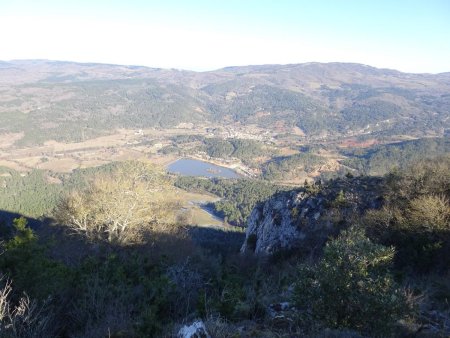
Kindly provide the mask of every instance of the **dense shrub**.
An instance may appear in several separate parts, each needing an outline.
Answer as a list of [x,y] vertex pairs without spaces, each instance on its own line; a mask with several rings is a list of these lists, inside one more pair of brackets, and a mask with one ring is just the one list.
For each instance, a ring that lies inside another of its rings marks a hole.
[[[295,289],[294,301],[301,311],[301,321],[311,319],[320,323],[322,327],[343,329],[344,328],[356,330],[362,333],[378,334],[383,335],[391,331],[395,322],[403,317],[408,309],[403,292],[396,284],[389,270],[394,254],[394,249],[376,244],[370,241],[361,229],[353,227],[346,231],[343,231],[339,237],[326,245],[322,259],[315,266],[301,265],[299,269],[299,274]],[[309,314],[313,318],[308,318]]]
[[396,262],[399,267],[406,267],[422,273],[432,270],[445,271],[450,267],[450,261],[441,258],[450,256],[450,158],[437,161],[416,164],[408,168],[403,172],[393,172],[387,178],[387,183],[384,207],[379,210],[372,210],[367,212],[365,220],[369,236],[382,244],[395,246],[397,250]]
[[7,274],[13,281],[16,289],[26,291],[33,299],[44,300],[51,295],[55,296],[61,294],[71,280],[71,272],[66,266],[48,257],[46,253],[46,248],[38,242],[38,239],[34,232],[28,227],[26,219],[22,217],[13,221],[13,234],[12,238],[6,240],[3,244],[4,251],[0,258],[0,271]]
[[[156,262],[145,254],[138,254],[138,250],[126,250],[120,247],[98,246],[94,256],[84,258],[75,265],[67,265],[51,257],[46,245],[40,243],[34,231],[27,227],[25,218],[14,220],[14,230],[12,236],[3,243],[3,253],[0,257],[0,270],[13,282],[14,290],[9,282],[2,286],[0,281],[0,314],[3,310],[3,318],[0,318],[0,325],[9,326],[7,331],[0,331],[0,338],[4,332],[7,337],[41,337],[64,336],[64,332],[69,333],[71,337],[105,337],[109,335],[118,335],[148,337],[158,337],[173,317],[181,315],[176,308],[180,298],[180,292],[174,289],[166,273],[167,259]],[[33,335],[28,334],[32,332],[46,332]]]

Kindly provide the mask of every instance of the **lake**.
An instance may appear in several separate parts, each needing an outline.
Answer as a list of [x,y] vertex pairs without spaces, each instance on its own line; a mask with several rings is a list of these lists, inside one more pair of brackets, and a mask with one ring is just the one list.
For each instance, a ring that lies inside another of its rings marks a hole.
[[220,166],[215,165],[211,163],[193,159],[184,158],[176,161],[172,163],[168,166],[168,172],[178,174],[185,176],[200,176],[212,178],[212,177],[227,178],[239,178],[240,176],[234,170]]

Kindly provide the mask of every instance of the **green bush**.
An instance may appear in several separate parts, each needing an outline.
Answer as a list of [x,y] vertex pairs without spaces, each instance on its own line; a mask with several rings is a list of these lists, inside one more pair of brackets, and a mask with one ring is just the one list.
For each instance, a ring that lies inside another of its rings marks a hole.
[[336,196],[334,200],[332,202],[332,206],[336,208],[343,207],[344,207],[347,205],[347,201],[344,193],[343,190],[340,190],[340,191]]
[[13,220],[13,225],[15,236],[5,244],[6,249],[12,249],[29,244],[35,242],[37,238],[32,229],[27,227],[27,221],[25,217],[21,217]]
[[4,252],[0,257],[0,271],[7,274],[14,282],[16,289],[25,292],[33,298],[39,300],[43,300],[52,295],[54,296],[63,292],[71,281],[72,275],[70,269],[61,263],[48,257],[46,247],[38,242],[38,239],[33,230],[28,227],[26,219],[22,217],[13,221],[13,237],[4,243]]
[[83,336],[96,337],[107,336],[108,332],[119,335],[130,336],[133,331],[141,337],[151,337],[158,336],[171,317],[168,296],[171,289],[168,280],[164,275],[160,268],[137,256],[123,257],[110,253],[106,258],[92,258],[85,260],[77,270],[73,291],[76,296],[70,311],[70,316],[75,323],[73,330]]
[[382,244],[395,246],[397,253],[395,259],[397,267],[411,269],[422,274],[431,271],[447,271],[450,266],[450,261],[441,258],[450,255],[450,158],[443,159],[424,163],[417,163],[401,172],[393,172],[386,177],[387,184],[383,198],[385,202],[381,209],[368,211],[365,216],[365,223],[370,237]]
[[408,309],[403,292],[396,284],[388,270],[394,256],[394,249],[373,243],[365,235],[363,230],[354,227],[343,232],[338,238],[328,243],[325,248],[323,257],[315,266],[301,265],[299,269],[299,278],[295,286],[294,301],[301,311],[300,320],[310,319],[324,327],[336,329],[352,329],[362,333],[385,335],[391,331],[395,322],[403,317]]

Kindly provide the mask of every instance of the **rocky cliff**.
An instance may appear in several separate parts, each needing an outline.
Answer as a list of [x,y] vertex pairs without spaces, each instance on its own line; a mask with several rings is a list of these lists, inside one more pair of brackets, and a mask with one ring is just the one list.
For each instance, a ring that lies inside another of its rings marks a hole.
[[246,237],[240,252],[253,252],[257,254],[271,254],[282,250],[297,249],[313,250],[317,247],[321,247],[330,235],[338,233],[340,229],[353,222],[357,222],[358,218],[366,209],[377,208],[382,204],[380,195],[382,183],[382,178],[366,177],[340,179],[328,182],[324,185],[318,184],[276,194],[266,201],[256,206],[248,219]]

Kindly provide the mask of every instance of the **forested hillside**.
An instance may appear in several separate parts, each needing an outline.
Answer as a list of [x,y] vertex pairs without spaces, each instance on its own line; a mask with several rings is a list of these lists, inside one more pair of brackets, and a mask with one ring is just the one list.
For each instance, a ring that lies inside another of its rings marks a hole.
[[384,135],[442,136],[449,127],[450,82],[447,75],[409,74],[354,64],[331,63],[327,64],[313,63],[293,65],[278,65],[235,67],[204,73],[123,66],[44,61],[13,61],[3,63],[0,72],[0,133],[13,132],[25,132],[20,144],[42,143],[46,140],[78,141],[111,132],[114,128],[172,127],[184,122],[225,125],[229,123],[252,124],[268,129],[297,127],[308,137],[342,136],[367,134]]
[[84,187],[89,179],[94,175],[100,173],[109,173],[119,164],[114,163],[106,165],[92,168],[76,170],[70,174],[57,174],[41,170],[34,170],[28,173],[21,173],[12,169],[0,167],[0,210],[15,213],[19,213],[28,217],[39,217],[45,215],[49,215],[63,194],[72,189]]
[[360,174],[381,175],[385,174],[395,168],[402,170],[409,165],[420,160],[433,158],[442,156],[450,153],[450,136],[442,138],[427,138],[391,144],[372,147],[366,150],[359,149],[344,153],[348,158],[341,163],[354,169]]
[[245,226],[248,217],[257,203],[266,199],[283,188],[264,181],[239,179],[238,180],[222,179],[210,179],[191,177],[178,177],[174,184],[178,187],[188,191],[201,192],[205,191],[216,195],[223,198],[215,203],[210,203],[209,207],[212,207],[215,212],[225,219],[225,221],[237,226]]

